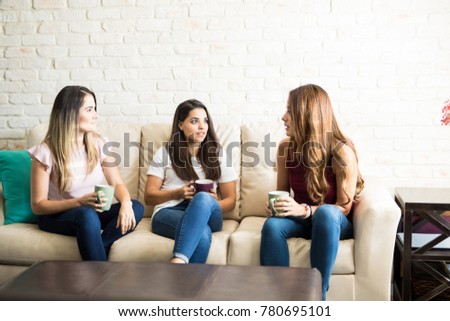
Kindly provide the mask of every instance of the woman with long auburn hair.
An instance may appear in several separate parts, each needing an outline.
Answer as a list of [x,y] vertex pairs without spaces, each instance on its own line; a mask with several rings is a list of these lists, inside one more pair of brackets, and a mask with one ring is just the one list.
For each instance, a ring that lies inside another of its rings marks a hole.
[[277,153],[277,190],[293,192],[293,197],[278,197],[273,207],[282,213],[273,214],[266,203],[266,209],[269,217],[263,225],[260,255],[261,265],[289,266],[289,254],[287,239],[293,237],[311,239],[310,259],[312,267],[321,271],[323,300],[325,300],[331,274],[337,255],[339,240],[348,239],[353,236],[351,217],[353,206],[365,185],[358,167],[358,159],[353,143],[342,133],[335,118],[328,94],[319,86],[310,84],[298,87],[289,93],[286,112],[282,117],[288,137],[280,142]]
[[[80,86],[66,86],[57,95],[52,108],[48,129],[43,142],[29,149],[32,158],[31,181],[31,205],[34,213],[38,215],[38,224],[40,229],[48,232],[72,236],[76,236],[79,251],[83,260],[100,261],[107,260],[111,246],[115,241],[133,230],[143,217],[143,205],[136,200],[132,200],[116,166],[111,166],[115,160],[105,155],[103,149],[108,139],[97,135],[97,104],[95,94],[87,88]],[[94,187],[105,182],[114,187],[114,196],[120,203],[113,204],[109,210],[101,210],[107,200],[104,194],[98,202]]]
[[[222,227],[222,213],[233,210],[236,203],[236,184],[237,176],[227,159],[216,135],[210,114],[204,104],[197,100],[193,99],[183,102],[178,106],[174,115],[171,135],[168,144],[156,151],[147,173],[147,180],[145,192],[145,200],[146,204],[155,206],[152,218],[152,232],[175,240],[171,263],[205,263],[208,256],[213,232],[220,231]],[[196,179],[209,179],[215,182],[212,189],[196,193],[194,185]]]

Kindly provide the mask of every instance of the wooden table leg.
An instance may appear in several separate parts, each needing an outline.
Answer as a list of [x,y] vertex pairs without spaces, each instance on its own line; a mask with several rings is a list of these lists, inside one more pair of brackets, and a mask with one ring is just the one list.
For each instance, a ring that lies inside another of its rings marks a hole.
[[403,262],[402,267],[403,271],[402,286],[402,300],[410,301],[412,298],[411,288],[412,278],[411,272],[412,268],[411,263],[412,241],[412,223],[411,225],[413,215],[412,211],[405,211],[404,215],[403,228],[404,237],[403,252]]

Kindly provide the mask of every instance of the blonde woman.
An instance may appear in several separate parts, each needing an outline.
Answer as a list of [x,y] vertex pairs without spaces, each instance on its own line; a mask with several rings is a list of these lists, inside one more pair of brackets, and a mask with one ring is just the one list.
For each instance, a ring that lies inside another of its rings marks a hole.
[[[115,161],[104,154],[103,148],[108,139],[96,135],[97,125],[97,107],[95,94],[83,86],[67,86],[58,93],[52,109],[47,133],[43,142],[29,149],[32,159],[31,182],[31,204],[34,213],[38,215],[38,224],[40,229],[48,232],[72,236],[76,236],[80,254],[83,260],[102,261],[107,260],[110,248],[114,241],[133,230],[142,218],[143,206],[138,201],[130,199],[130,195],[121,178],[117,167],[105,166],[105,164],[111,164]],[[101,199],[102,203],[98,204],[94,186],[105,181],[115,187],[115,196],[119,203],[112,205],[110,210],[101,211],[105,197]]]
[[311,265],[319,270],[322,276],[322,291],[324,301],[329,285],[329,281],[338,250],[339,240],[352,238],[353,234],[351,215],[354,203],[362,190],[364,183],[359,171],[357,155],[353,144],[341,131],[335,118],[328,94],[318,85],[305,85],[292,90],[289,94],[286,113],[282,116],[287,137],[279,145],[277,156],[277,190],[293,191],[293,197],[279,197],[274,207],[285,212],[272,216],[266,205],[269,217],[263,226],[260,253],[261,265],[282,266],[289,266],[289,255],[287,239],[293,237],[300,237],[311,240],[311,249],[310,253]]

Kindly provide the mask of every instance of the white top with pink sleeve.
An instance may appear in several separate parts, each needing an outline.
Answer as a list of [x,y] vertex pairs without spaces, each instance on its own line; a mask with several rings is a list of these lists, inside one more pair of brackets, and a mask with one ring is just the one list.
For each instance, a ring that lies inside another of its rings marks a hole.
[[94,186],[97,184],[105,184],[106,182],[101,165],[105,157],[103,149],[108,140],[105,138],[98,138],[95,142],[99,155],[100,160],[91,173],[87,173],[87,155],[84,147],[81,148],[74,153],[69,162],[69,166],[72,176],[69,183],[69,186],[66,192],[61,192],[58,187],[58,176],[50,149],[46,143],[42,143],[31,147],[28,151],[32,157],[41,163],[46,167],[46,171],[50,174],[50,179],[48,195],[48,200],[58,200],[69,199],[79,197],[89,193],[94,192]]

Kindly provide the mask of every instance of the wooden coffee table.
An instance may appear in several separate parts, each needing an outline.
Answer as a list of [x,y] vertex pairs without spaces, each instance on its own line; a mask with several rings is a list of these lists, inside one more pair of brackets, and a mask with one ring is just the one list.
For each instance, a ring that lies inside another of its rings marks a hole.
[[111,300],[199,300],[203,301],[240,300],[257,300],[264,301],[279,300],[288,301],[321,300],[321,276],[319,271],[315,269],[279,267],[244,266],[193,264],[184,265],[165,263],[99,262],[76,261],[45,261],[34,265],[12,280],[0,287],[0,300]]

